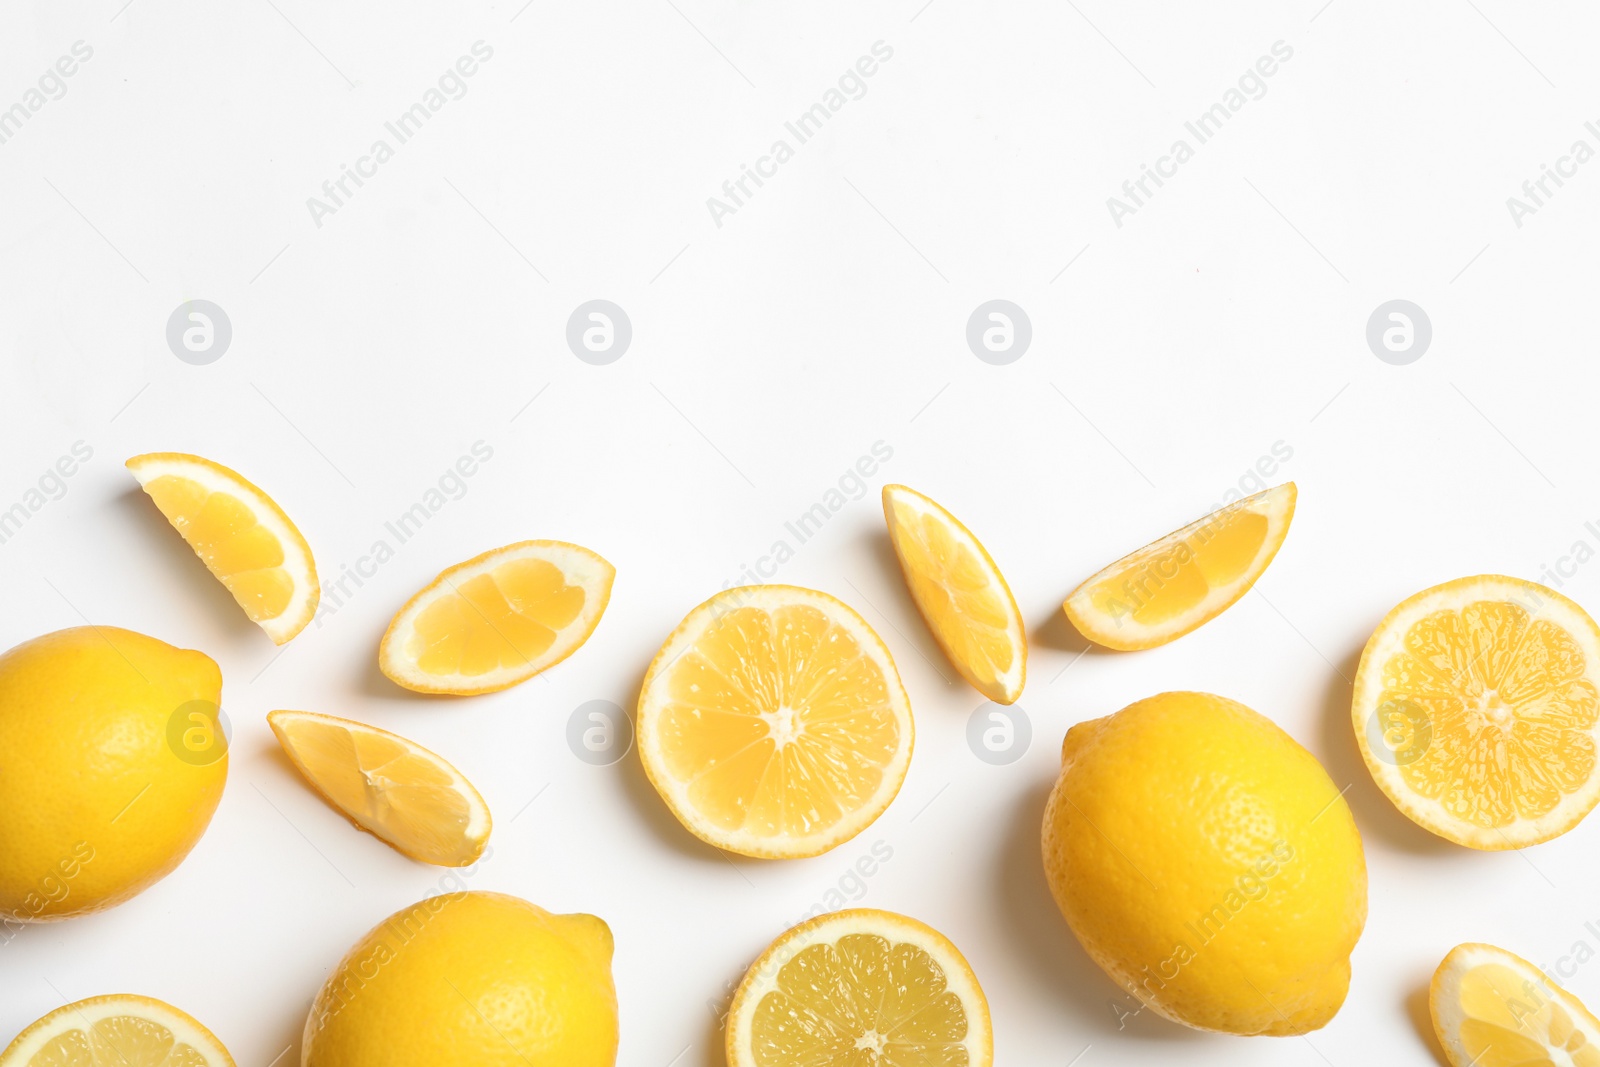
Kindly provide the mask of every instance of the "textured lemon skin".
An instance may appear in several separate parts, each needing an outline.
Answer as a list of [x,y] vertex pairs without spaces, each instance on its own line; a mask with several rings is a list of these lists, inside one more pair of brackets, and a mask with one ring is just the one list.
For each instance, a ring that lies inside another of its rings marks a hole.
[[1360,835],[1340,792],[1314,757],[1271,721],[1235,701],[1205,693],[1164,693],[1069,730],[1063,745],[1063,769],[1046,806],[1042,837],[1045,871],[1057,904],[1087,953],[1119,984],[1163,1016],[1196,1028],[1245,1035],[1297,1035],[1324,1026],[1343,1004],[1350,977],[1349,956],[1366,921],[1367,879]]
[[310,1067],[615,1067],[618,1039],[617,1004],[610,966],[614,942],[605,922],[586,914],[555,915],[516,897],[490,892],[465,892],[432,897],[396,913],[361,939],[340,963],[313,1003],[304,1032],[302,1065]]
[[100,910],[128,900],[172,871],[199,841],[220,801],[227,775],[228,755],[202,766],[180,759],[169,743],[169,723],[177,710],[194,700],[220,707],[222,678],[216,663],[200,652],[180,649],[136,632],[108,627],[81,627],[54,632],[23,643],[0,656],[0,917],[24,921],[57,920]]

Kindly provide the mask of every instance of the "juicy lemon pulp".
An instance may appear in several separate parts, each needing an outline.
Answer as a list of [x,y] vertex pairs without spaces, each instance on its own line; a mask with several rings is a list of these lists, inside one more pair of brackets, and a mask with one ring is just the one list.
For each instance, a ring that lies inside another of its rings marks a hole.
[[1252,510],[1234,509],[1217,514],[1212,522],[1204,522],[1174,544],[1162,542],[1126,561],[1124,570],[1091,587],[1090,596],[1094,608],[1112,618],[1129,617],[1143,626],[1155,626],[1171,621],[1201,604],[1213,589],[1229,585],[1245,574],[1260,553],[1269,531],[1268,516]]
[[128,994],[93,997],[60,1007],[26,1027],[0,1054],[2,1067],[234,1067],[234,1061],[218,1040],[200,1023],[174,1007],[151,998]]
[[585,547],[552,540],[528,540],[494,549],[443,571],[400,609],[389,626],[379,648],[379,666],[385,675],[403,687],[423,693],[467,695],[505,690],[562,661],[589,639],[607,606],[615,575],[612,564]]
[[1281,548],[1293,518],[1297,500],[1297,488],[1290,482],[1236,501],[1113,562],[1083,581],[1062,604],[1069,619],[1086,638],[1119,651],[1146,649],[1165,644],[1198,628],[1238,601],[1253,586]]
[[1544,816],[1588,782],[1595,770],[1594,728],[1600,708],[1595,686],[1586,678],[1585,654],[1567,631],[1547,620],[1535,620],[1522,605],[1501,601],[1476,601],[1456,610],[1437,611],[1417,621],[1405,633],[1402,648],[1383,663],[1380,714],[1385,735],[1403,753],[1397,771],[1414,792],[1441,805],[1450,815],[1488,830]]
[[425,674],[478,676],[502,669],[523,667],[545,653],[556,641],[557,633],[573,622],[583,610],[586,598],[583,588],[568,584],[561,569],[543,558],[510,559],[489,571],[454,585],[419,612],[405,647],[406,654]]
[[1456,946],[1442,961],[1430,985],[1429,1004],[1435,1033],[1452,1067],[1600,1067],[1600,1024],[1583,1003],[1522,957],[1490,944],[1469,943]]
[[133,1016],[113,1016],[93,1022],[87,1030],[75,1029],[66,1031],[51,1039],[27,1061],[27,1067],[207,1067],[210,1061],[194,1047],[178,1041],[167,1027],[154,1021]]
[[815,607],[796,604],[767,609],[739,607],[714,622],[666,672],[666,703],[660,713],[659,748],[667,773],[688,785],[688,798],[698,813],[721,830],[740,830],[758,837],[808,836],[827,830],[874,798],[903,741],[884,671],[850,634]]
[[891,541],[915,604],[945,654],[965,680],[993,701],[1009,704],[1019,698],[1025,682],[1026,640],[1019,610],[1001,573],[976,537],[940,504],[903,485],[886,485],[881,493]]
[[908,943],[893,943],[877,934],[847,934],[832,944],[812,944],[779,969],[775,988],[760,997],[751,1024],[750,1050],[758,1067],[790,1067],[801,1064],[845,1064],[858,1067],[967,1067],[971,1061],[966,1043],[970,1023],[960,997],[948,989],[944,968],[922,948]]
[[1466,1017],[1459,1025],[1459,1039],[1477,1067],[1558,1067],[1549,1054],[1551,1050],[1565,1050],[1575,1067],[1600,1067],[1600,1047],[1588,1043],[1583,1032],[1576,1027],[1573,1018],[1560,1004],[1526,988],[1528,977],[1502,964],[1488,963],[1473,968],[1462,975],[1457,995],[1460,1009]]
[[402,737],[358,723],[304,712],[274,711],[268,721],[296,765],[322,795],[361,828],[370,831],[414,859],[449,866],[466,866],[481,857],[491,825],[487,807],[474,788],[441,758]]
[[907,558],[906,574],[917,603],[939,618],[964,620],[967,624],[941,627],[940,637],[951,644],[951,657],[971,666],[990,684],[1010,673],[1016,656],[1008,632],[1009,619],[1004,603],[990,581],[985,565],[967,545],[956,540],[947,525],[933,514],[912,514],[908,508],[897,507],[897,520],[901,524],[897,547]]
[[209,490],[196,481],[177,475],[162,475],[143,486],[162,513],[181,534],[255,622],[278,618],[290,604],[295,588],[294,580],[283,566],[285,559],[283,547],[275,534],[259,523],[253,510],[234,495]]

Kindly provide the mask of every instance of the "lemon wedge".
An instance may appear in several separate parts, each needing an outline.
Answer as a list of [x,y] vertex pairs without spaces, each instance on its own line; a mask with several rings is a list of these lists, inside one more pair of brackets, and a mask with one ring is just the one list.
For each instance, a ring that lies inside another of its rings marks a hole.
[[1431,983],[1429,1002],[1435,1031],[1452,1067],[1600,1067],[1600,1023],[1577,999],[1524,959],[1493,945],[1469,943],[1456,946],[1442,961]]
[[492,826],[489,808],[472,784],[442,757],[401,736],[354,721],[302,711],[280,710],[268,714],[269,724],[294,765],[319,794],[360,829],[369,832],[412,859],[443,866],[459,867],[474,864],[484,852]]
[[1193,631],[1237,602],[1255,583],[1281,547],[1294,514],[1297,492],[1293,482],[1242,499],[1174,532],[1114,562],[1084,581],[1064,601],[1064,612],[1084,636],[1103,646],[1118,650],[1136,650],[1157,647]]
[[232,470],[203,457],[179,453],[151,453],[133,457],[125,463],[160,510],[256,624],[281,646],[299,634],[314,616],[321,594],[311,548],[290,519],[268,495]]
[[566,658],[590,637],[607,605],[615,573],[611,564],[589,549],[559,541],[535,540],[498,548],[445,570],[407,602],[392,620],[380,646],[379,665],[384,674],[403,687],[423,693],[469,695],[503,690],[524,681]]
[[962,677],[992,701],[1009,705],[1018,699],[1025,683],[1027,650],[1025,631],[1018,607],[1000,571],[979,540],[947,510],[926,496],[903,485],[886,485],[881,496],[891,540],[915,604],[944,653]]

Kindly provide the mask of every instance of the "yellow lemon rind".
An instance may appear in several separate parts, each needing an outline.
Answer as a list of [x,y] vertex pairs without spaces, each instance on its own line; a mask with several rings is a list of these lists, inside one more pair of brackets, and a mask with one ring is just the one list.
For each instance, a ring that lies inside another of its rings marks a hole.
[[[359,830],[377,838],[403,855],[419,862],[445,866],[469,867],[481,857],[492,831],[492,817],[486,801],[468,779],[452,764],[436,753],[405,737],[364,723],[319,713],[282,709],[268,713],[267,720],[282,748],[302,777],[318,796]],[[463,839],[471,851],[457,861],[448,861],[426,855],[404,842],[362,822],[357,816],[337,803],[324,789],[312,771],[302,759],[291,738],[290,729],[295,722],[315,723],[386,738],[404,747],[411,754],[431,763],[451,776],[451,788],[463,796],[471,812],[470,820],[463,833]]]
[[1058,909],[1086,953],[1120,987],[1156,1014],[1193,1029],[1243,1036],[1302,1034],[1329,1024],[1347,998],[1351,956],[1367,920],[1367,872],[1360,831],[1338,787],[1315,756],[1268,717],[1233,699],[1205,692],[1173,691],[1137,700],[1114,714],[1072,725],[1062,744],[1062,767],[1045,806],[1041,830],[1042,867]]
[[0,1053],[0,1067],[26,1067],[51,1039],[69,1030],[84,1030],[105,1018],[124,1015],[145,1018],[158,1023],[173,1032],[174,1037],[207,1057],[209,1067],[236,1067],[235,1062],[221,1041],[202,1024],[181,1010],[153,998],[132,994],[108,994],[84,999],[58,1008],[30,1024]]
[[[1533,597],[1544,606],[1532,611],[1535,618],[1550,619],[1567,632],[1584,652],[1588,677],[1600,684],[1600,628],[1582,607],[1560,593],[1524,579],[1499,575],[1480,575],[1456,579],[1414,594],[1393,608],[1380,623],[1365,646],[1357,670],[1352,699],[1352,724],[1360,752],[1377,785],[1401,812],[1424,829],[1460,845],[1486,851],[1517,849],[1549,841],[1575,827],[1600,801],[1600,768],[1596,769],[1582,789],[1566,796],[1553,810],[1535,820],[1521,820],[1506,828],[1485,828],[1459,818],[1413,792],[1394,763],[1377,758],[1371,750],[1367,731],[1369,718],[1375,714],[1383,692],[1383,666],[1403,645],[1406,633],[1419,619],[1439,610],[1460,609],[1474,602],[1515,599],[1526,609],[1530,605],[1519,597]],[[1600,743],[1599,724],[1593,734]]]
[[[493,549],[444,570],[406,602],[393,618],[382,639],[379,651],[379,668],[391,681],[411,691],[433,695],[478,695],[508,689],[563,661],[580,648],[594,632],[609,602],[616,569],[597,553],[580,545],[556,540],[528,540]],[[528,662],[479,675],[433,675],[416,668],[403,653],[417,617],[435,598],[452,592],[449,586],[491,571],[504,563],[521,558],[541,559],[558,567],[568,583],[582,586],[586,595],[581,615],[558,633],[550,648]]]
[[[882,501],[886,520],[899,564],[919,613],[949,662],[968,683],[996,703],[1010,705],[1019,698],[1025,686],[1027,653],[1026,630],[1014,595],[1000,570],[984,546],[971,531],[944,507],[925,495],[902,484],[888,484],[882,489]],[[992,683],[983,678],[948,646],[926,606],[918,599],[905,555],[900,551],[893,508],[897,504],[906,504],[924,514],[931,514],[945,524],[981,562],[994,588],[1001,596],[1007,615],[1007,635],[1014,651],[1014,661],[1010,670]]]
[[[1118,651],[1137,651],[1161,646],[1196,630],[1238,602],[1268,568],[1282,546],[1294,516],[1297,500],[1297,486],[1291,481],[1232,503],[1152,542],[1097,571],[1072,591],[1063,603],[1064,612],[1079,632],[1099,645]],[[1100,583],[1131,569],[1147,556],[1152,556],[1220,520],[1226,513],[1249,509],[1265,516],[1269,525],[1260,550],[1249,568],[1228,584],[1213,588],[1197,606],[1159,625],[1145,627],[1131,618],[1112,618],[1093,604],[1091,593]]]
[[320,586],[313,555],[303,535],[275,500],[250,481],[228,467],[197,455],[173,452],[139,454],[127,460],[125,465],[143,487],[157,478],[168,475],[189,479],[214,492],[226,493],[249,504],[257,520],[276,537],[284,551],[283,567],[295,583],[295,598],[280,616],[255,622],[277,644],[282,646],[299,634],[314,619],[320,600]]
[[748,969],[731,1002],[725,1025],[726,1054],[729,1067],[757,1067],[750,1050],[753,1018],[763,996],[774,989],[783,965],[806,948],[816,944],[832,944],[848,934],[874,934],[896,943],[911,943],[932,957],[945,973],[947,988],[961,999],[968,1021],[967,1047],[969,1067],[993,1067],[992,1021],[987,999],[968,961],[949,939],[926,923],[894,912],[866,908],[845,910],[823,915],[797,925],[776,939]]
[[[887,646],[853,607],[826,593],[797,586],[770,584],[725,590],[694,608],[668,638],[649,665],[641,687],[636,717],[637,743],[646,776],[672,812],[690,833],[716,848],[752,858],[765,859],[809,858],[826,852],[860,834],[886,810],[902,786],[914,747],[914,723],[908,696]],[[903,741],[892,763],[885,767],[880,788],[868,802],[828,830],[803,837],[775,838],[739,831],[730,833],[708,826],[688,799],[686,786],[670,775],[657,751],[658,701],[652,691],[658,677],[691,647],[695,640],[724,612],[751,605],[769,611],[795,603],[815,607],[849,631],[863,653],[872,657],[882,671]]]
[[[1459,987],[1462,979],[1470,970],[1483,965],[1499,965],[1524,974],[1533,987],[1523,1005],[1537,1009],[1536,997],[1547,1000],[1551,992],[1569,1016],[1575,1028],[1584,1033],[1586,1045],[1600,1045],[1600,1021],[1574,996],[1539,969],[1518,955],[1490,944],[1469,942],[1457,945],[1442,960],[1429,985],[1429,1008],[1435,1034],[1452,1067],[1473,1067],[1473,1057],[1466,1049],[1460,1035],[1462,1024],[1469,1018],[1460,1001]],[[1522,1034],[1530,1040],[1535,1040],[1531,1035]]]

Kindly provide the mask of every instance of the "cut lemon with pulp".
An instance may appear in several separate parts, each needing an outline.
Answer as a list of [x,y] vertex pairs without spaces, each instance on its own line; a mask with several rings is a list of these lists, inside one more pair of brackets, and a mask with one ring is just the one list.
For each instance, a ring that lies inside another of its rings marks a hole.
[[155,504],[256,624],[281,646],[295,636],[313,619],[321,595],[311,549],[293,523],[269,496],[231,469],[198,456],[178,453],[151,453],[131,458],[125,463]]
[[467,695],[499,691],[521,682],[566,658],[590,637],[607,605],[615,573],[611,564],[589,549],[563,542],[543,540],[522,542],[496,549],[448,569],[408,601],[390,624],[380,646],[379,665],[385,675],[405,688],[424,693]]
[[281,710],[268,714],[268,722],[293,763],[316,791],[353,823],[414,860],[445,866],[469,866],[482,856],[491,830],[490,812],[480,793],[450,763],[427,749],[393,733],[353,721],[308,712]]
[[91,998],[63,1006],[31,1024],[0,1055],[0,1067],[235,1067],[235,1062],[218,1039],[195,1019],[168,1004],[143,996],[119,994]]
[[1181,637],[1216,617],[1239,600],[1267,568],[1284,541],[1295,510],[1297,491],[1292,481],[1235,502],[1116,561],[1087,579],[1071,593],[1062,606],[1072,623],[1086,637],[1104,647],[1126,651],[1156,647]]
[[1462,845],[1489,850],[1520,848],[1552,839],[1575,826],[1600,801],[1600,776],[1596,772],[1597,721],[1600,717],[1600,629],[1581,607],[1555,591],[1520,579],[1491,575],[1459,579],[1419,593],[1394,608],[1380,624],[1363,651],[1354,687],[1352,718],[1358,745],[1378,785],[1404,814],[1431,832]]
[[1486,944],[1469,943],[1456,946],[1444,959],[1431,982],[1429,1003],[1435,1031],[1452,1067],[1600,1067],[1600,1022],[1574,997],[1525,960],[1505,950]]
[[885,911],[858,909],[834,913],[803,923],[778,938],[748,971],[731,1004],[725,1035],[729,1067],[809,1067],[833,1064],[872,1067],[988,1067],[993,1063],[991,1020],[987,1001],[967,961],[946,937],[919,921]]
[[638,707],[638,741],[644,768],[651,782],[686,828],[713,846],[752,857],[788,858],[817,855],[855,836],[881,814],[901,787],[911,755],[914,731],[909,701],[887,648],[857,612],[828,594],[790,586],[766,585],[729,589],[696,608],[668,639],[647,670]]
[[914,602],[951,664],[974,687],[995,703],[1012,704],[1019,698],[1025,682],[1027,647],[1021,616],[1007,583],[983,546],[965,526],[935,501],[903,485],[886,485],[881,494],[890,537]]

